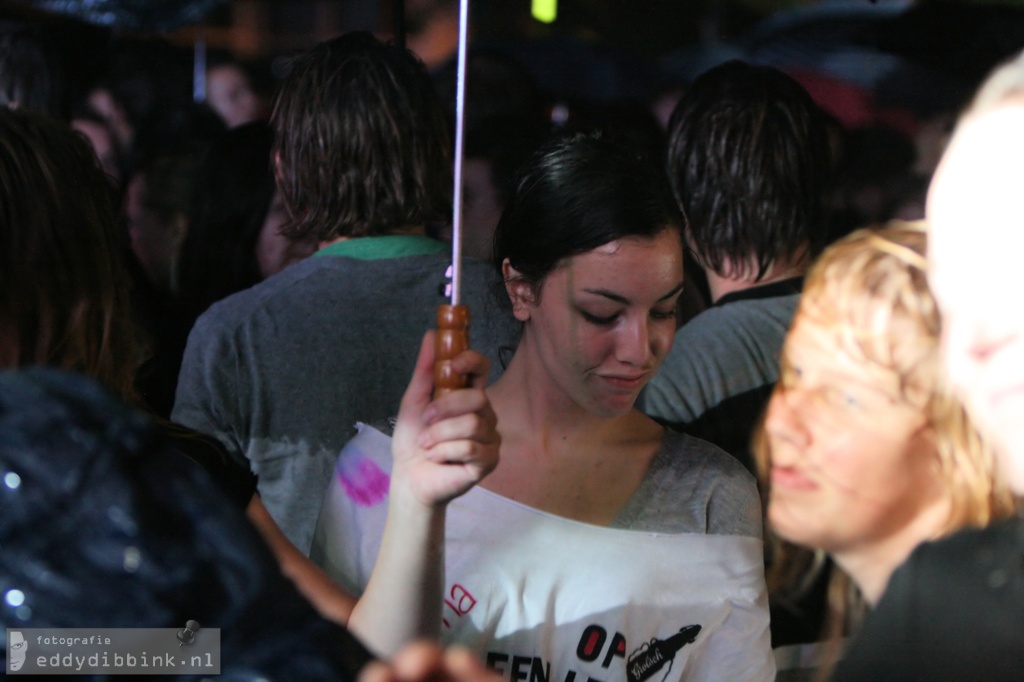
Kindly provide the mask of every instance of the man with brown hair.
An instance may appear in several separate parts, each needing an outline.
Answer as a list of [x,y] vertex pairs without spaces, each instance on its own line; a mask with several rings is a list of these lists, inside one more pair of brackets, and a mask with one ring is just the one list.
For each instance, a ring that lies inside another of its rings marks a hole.
[[638,401],[638,407],[653,418],[722,447],[753,469],[749,448],[751,436],[779,374],[778,359],[782,343],[797,306],[805,270],[827,243],[828,229],[825,200],[830,164],[826,120],[802,85],[777,69],[733,60],[705,72],[693,82],[675,108],[669,126],[668,171],[675,197],[687,220],[686,243],[708,280],[712,305],[677,330],[674,346]]
[[[259,477],[259,493],[271,515],[300,550],[308,553],[322,497],[340,449],[355,433],[355,423],[379,421],[396,414],[424,331],[434,326],[437,307],[444,302],[445,273],[450,263],[447,246],[425,235],[428,224],[446,221],[450,207],[451,167],[443,113],[424,65],[408,52],[363,33],[351,33],[320,44],[296,59],[280,90],[272,119],[277,133],[274,155],[277,183],[291,217],[282,230],[291,237],[314,239],[321,247],[318,253],[254,287],[216,304],[199,319],[190,336],[182,367],[172,419],[218,437],[235,456],[244,458]],[[513,345],[517,325],[499,298],[500,282],[487,264],[470,260],[463,267],[463,301],[471,309],[470,344],[490,356],[496,373],[500,347]]]

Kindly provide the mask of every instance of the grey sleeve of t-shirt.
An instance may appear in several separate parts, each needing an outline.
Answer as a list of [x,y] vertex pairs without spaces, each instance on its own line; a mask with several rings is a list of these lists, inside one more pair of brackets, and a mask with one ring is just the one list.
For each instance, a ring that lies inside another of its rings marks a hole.
[[778,377],[778,355],[799,299],[796,295],[761,300],[736,302],[706,310],[677,331],[672,348],[655,375],[638,398],[636,407],[654,419],[679,427],[692,422],[727,399],[776,381]]
[[180,371],[174,407],[171,416],[172,421],[217,438],[232,456],[248,469],[250,464],[244,453],[244,446],[235,427],[238,419],[237,401],[240,393],[237,355],[229,330],[219,323],[217,317],[208,312],[199,318],[189,336]]

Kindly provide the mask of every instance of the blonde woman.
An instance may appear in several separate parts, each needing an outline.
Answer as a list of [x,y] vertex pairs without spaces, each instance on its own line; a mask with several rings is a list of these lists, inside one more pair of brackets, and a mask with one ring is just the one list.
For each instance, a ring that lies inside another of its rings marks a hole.
[[850,631],[863,607],[877,604],[891,575],[917,545],[966,526],[982,526],[1013,513],[1013,499],[994,474],[993,456],[942,377],[939,367],[940,316],[927,285],[924,256],[926,240],[923,225],[897,222],[879,230],[859,230],[830,247],[811,270],[781,357],[781,378],[769,404],[756,452],[767,494],[767,517],[776,541],[770,587],[784,596],[827,554],[836,564],[829,587],[829,622],[825,635],[830,640]]

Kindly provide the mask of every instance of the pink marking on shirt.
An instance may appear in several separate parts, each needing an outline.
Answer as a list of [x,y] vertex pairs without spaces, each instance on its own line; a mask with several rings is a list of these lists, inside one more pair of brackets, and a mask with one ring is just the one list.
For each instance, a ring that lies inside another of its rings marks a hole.
[[338,463],[336,470],[340,482],[348,497],[357,505],[366,507],[373,506],[380,503],[386,499],[389,487],[389,476],[371,460],[363,457],[361,452],[354,457],[342,458]]

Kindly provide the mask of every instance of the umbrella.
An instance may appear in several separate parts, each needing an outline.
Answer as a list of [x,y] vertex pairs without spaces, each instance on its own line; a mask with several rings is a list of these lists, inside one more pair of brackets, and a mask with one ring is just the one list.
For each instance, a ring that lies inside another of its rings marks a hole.
[[[819,79],[831,79],[835,84],[848,83],[851,92],[857,89],[873,98],[874,104],[885,109],[903,109],[925,117],[955,108],[966,92],[973,91],[974,83],[963,78],[963,70],[978,71],[977,62],[989,63],[992,50],[1000,41],[982,51],[973,47],[986,33],[1007,35],[1012,23],[1004,20],[1004,15],[1020,13],[960,4],[952,5],[942,2],[912,3],[900,1],[883,4],[824,3],[774,14],[747,32],[737,44],[748,60],[773,66],[792,74],[817,74]],[[1006,25],[994,31],[997,14]]]
[[78,18],[91,24],[124,31],[169,32],[185,26],[200,22],[210,11],[219,5],[224,4],[225,0],[20,0],[25,3],[46,10]]
[[[75,18],[93,25],[123,31],[154,32],[169,32],[193,24],[199,24],[208,13],[227,0],[20,0],[24,3],[43,10]],[[206,97],[205,71],[206,67],[206,47],[204,34],[198,29],[194,44],[193,73],[193,101],[204,102]]]
[[468,338],[469,311],[467,307],[460,304],[462,218],[462,185],[464,104],[467,46],[468,0],[460,0],[459,35],[457,65],[456,113],[452,234],[452,264],[450,269],[451,279],[449,290],[449,304],[440,305],[437,314],[437,332],[435,346],[435,369],[434,373],[435,399],[452,390],[467,386],[468,378],[453,371],[450,360],[469,347]]

